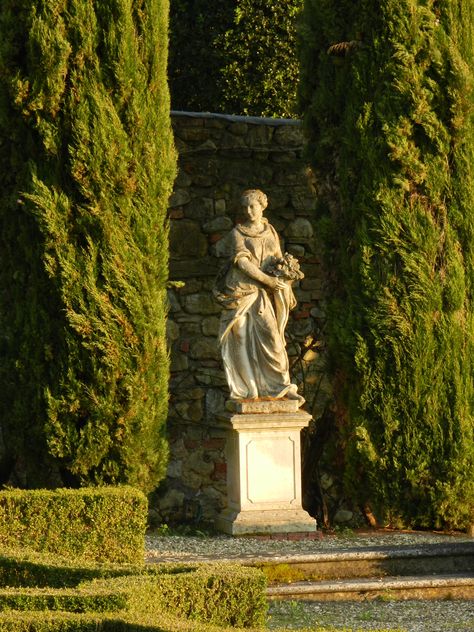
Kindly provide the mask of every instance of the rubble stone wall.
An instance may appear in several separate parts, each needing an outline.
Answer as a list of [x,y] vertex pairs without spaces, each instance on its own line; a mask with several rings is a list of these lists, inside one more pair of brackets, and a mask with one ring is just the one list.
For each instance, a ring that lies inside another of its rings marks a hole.
[[226,504],[225,434],[213,426],[213,420],[223,410],[228,393],[217,344],[220,307],[213,299],[212,290],[216,276],[228,253],[227,235],[238,219],[240,193],[246,188],[260,188],[268,195],[269,203],[266,215],[282,239],[282,248],[298,258],[306,277],[294,287],[298,303],[287,328],[288,348],[293,377],[307,400],[306,409],[317,419],[330,392],[325,378],[319,338],[325,310],[321,298],[322,277],[313,220],[316,200],[309,173],[302,156],[303,138],[301,124],[297,121],[174,112],[172,116],[175,140],[179,154],[179,173],[170,203],[170,274],[172,280],[184,284],[171,290],[168,333],[171,357],[171,370],[169,426],[170,460],[167,477],[161,487],[153,510],[157,521],[211,521]]

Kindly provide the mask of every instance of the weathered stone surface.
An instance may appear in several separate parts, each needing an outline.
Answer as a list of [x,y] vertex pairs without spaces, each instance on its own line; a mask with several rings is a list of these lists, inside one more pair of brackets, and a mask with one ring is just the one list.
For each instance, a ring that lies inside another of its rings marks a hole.
[[283,151],[281,152],[272,154],[271,156],[271,160],[276,163],[292,163],[296,160],[296,156],[295,152],[287,151]]
[[231,248],[231,236],[232,235],[228,234],[214,244],[214,248],[215,256],[221,258],[226,258],[230,256]]
[[[190,258],[182,259],[178,261],[171,259],[170,264],[170,275],[172,279],[181,280],[202,276],[215,275],[216,264],[212,257],[202,257],[200,258]],[[204,240],[207,250],[207,240],[201,232],[199,238]]]
[[233,122],[228,128],[231,133],[240,136],[245,136],[248,130],[248,126],[246,123],[240,122]]
[[160,500],[160,510],[165,511],[182,507],[183,502],[185,497],[184,493],[175,489],[170,489]]
[[183,308],[189,313],[202,315],[215,314],[220,312],[220,307],[215,301],[212,295],[208,294],[199,293],[195,294],[191,294],[183,297]]
[[169,206],[172,208],[185,205],[191,200],[190,192],[186,189],[176,189],[171,196],[169,202]]
[[317,199],[316,195],[311,193],[305,186],[301,188],[291,192],[291,198],[293,206],[297,211],[306,211],[311,212],[316,209]]
[[222,215],[226,212],[227,206],[226,200],[221,198],[222,199],[217,199],[215,203],[215,209],[216,215]]
[[289,126],[282,126],[278,127],[275,131],[274,139],[276,143],[283,146],[300,147],[304,144],[304,140],[302,126],[298,125]]
[[305,277],[301,282],[301,286],[303,290],[312,290],[319,289],[321,288],[322,280],[318,278]]
[[175,391],[175,395],[176,399],[180,400],[192,400],[204,398],[205,394],[205,390],[199,387],[194,388],[189,388],[177,390]]
[[219,318],[212,316],[203,319],[202,324],[202,331],[204,335],[209,336],[217,336],[219,331]]
[[211,233],[230,230],[233,226],[233,222],[229,217],[223,216],[218,216],[203,225],[203,231],[206,233]]
[[258,399],[256,400],[227,400],[226,405],[226,409],[232,412],[243,414],[268,413],[286,413],[297,412],[299,408],[299,403],[297,400],[279,399]]
[[211,385],[215,386],[226,387],[226,382],[224,373],[222,369],[217,369],[205,367],[200,367],[195,373],[194,375],[197,382],[204,385]]
[[203,420],[203,408],[201,400],[189,400],[191,401],[176,402],[175,407],[177,414],[183,419],[189,421],[197,422]]
[[167,336],[167,340],[171,343],[175,341],[179,338],[179,334],[180,332],[178,324],[169,318],[168,317],[166,330]]
[[216,339],[212,337],[204,337],[197,340],[192,343],[190,351],[190,356],[194,359],[209,359],[218,360],[219,358],[217,343]]
[[182,189],[188,188],[191,185],[192,181],[188,174],[181,169],[180,169],[177,176],[175,183],[175,187]]
[[201,144],[196,148],[196,152],[214,152],[218,149],[216,145],[212,140],[208,139],[203,143]]
[[185,371],[189,368],[189,362],[187,356],[184,354],[175,350],[173,350],[171,354],[170,371],[174,372],[178,372]]
[[287,251],[294,256],[298,258],[302,258],[306,255],[305,254],[306,251],[304,247],[298,244],[288,244],[286,248]]
[[345,523],[351,521],[353,517],[353,512],[348,510],[343,509],[339,509],[336,513],[334,517],[334,522],[337,523]]
[[179,132],[179,136],[182,140],[190,142],[203,141],[207,140],[208,136],[208,132],[202,127],[188,127],[186,128],[180,128]]
[[314,233],[313,227],[310,221],[305,218],[299,217],[289,224],[285,232],[285,237],[296,238],[300,238],[307,239],[312,237]]
[[182,463],[181,461],[174,460],[169,462],[167,470],[167,476],[171,477],[172,478],[180,478],[182,475],[183,470]]
[[185,258],[197,257],[201,257],[206,254],[208,245],[206,237],[202,233],[198,223],[188,219],[180,219],[170,221],[170,259],[178,259],[184,256]]
[[224,394],[221,389],[212,388],[207,390],[206,397],[206,413],[209,418],[219,413],[224,412],[226,403]]
[[192,471],[204,477],[209,477],[214,469],[214,462],[206,460],[202,450],[198,450],[193,452],[189,455],[187,460],[186,467]]
[[274,132],[274,128],[264,125],[253,125],[249,127],[247,138],[247,142],[250,148],[258,148],[267,147],[271,141]]

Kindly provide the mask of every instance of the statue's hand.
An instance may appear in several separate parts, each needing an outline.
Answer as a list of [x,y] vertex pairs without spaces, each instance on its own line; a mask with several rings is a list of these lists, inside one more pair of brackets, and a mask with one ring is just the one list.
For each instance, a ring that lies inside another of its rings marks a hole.
[[267,284],[271,289],[275,291],[279,290],[283,290],[287,287],[285,281],[278,277],[268,276],[269,280]]

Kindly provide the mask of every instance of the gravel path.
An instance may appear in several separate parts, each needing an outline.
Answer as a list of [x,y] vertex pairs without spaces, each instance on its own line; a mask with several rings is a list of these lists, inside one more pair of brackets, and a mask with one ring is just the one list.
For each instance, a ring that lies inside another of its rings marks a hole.
[[[474,632],[474,601],[386,601],[378,599],[370,602],[336,602],[272,601],[270,605],[269,630],[315,629],[319,626],[331,626],[343,630],[366,631],[379,629],[408,632]],[[326,535],[320,540],[305,540],[297,541],[264,539],[248,537],[237,538],[224,535],[208,536],[161,535],[149,533],[146,540],[148,562],[170,561],[190,561],[227,560],[257,557],[321,553],[340,550],[367,548],[377,546],[389,547],[458,542],[473,542],[472,538],[462,534],[449,534],[426,532],[395,532],[381,530],[366,532],[357,532],[338,535]]]
[[474,630],[474,601],[397,601],[385,602],[378,600],[371,602],[312,602],[288,601],[271,602],[269,628],[290,630],[301,628],[308,628],[326,625],[344,629],[364,630],[385,629],[410,632],[465,632]]
[[217,559],[232,559],[273,555],[308,554],[339,550],[379,546],[390,547],[467,541],[472,542],[472,538],[462,534],[451,535],[429,532],[395,532],[381,530],[368,532],[355,532],[348,535],[326,535],[320,540],[303,540],[299,541],[263,539],[248,537],[234,537],[225,535],[205,536],[200,537],[192,536],[169,535],[161,536],[150,532],[146,538],[147,558],[149,562],[168,561],[183,561]]

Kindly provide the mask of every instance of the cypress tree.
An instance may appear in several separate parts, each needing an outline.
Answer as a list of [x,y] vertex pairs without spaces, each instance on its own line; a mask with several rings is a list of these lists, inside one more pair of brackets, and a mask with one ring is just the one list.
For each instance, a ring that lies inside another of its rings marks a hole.
[[336,401],[334,405],[340,448],[345,454],[345,486],[357,502],[371,502],[381,516],[399,524],[424,526],[445,525],[463,527],[473,519],[474,495],[473,381],[474,337],[473,299],[474,283],[474,130],[473,126],[474,8],[470,0],[360,0],[306,0],[302,33],[302,65],[301,98],[308,138],[308,156],[319,179],[319,226],[328,278],[328,341]]
[[168,0],[3,0],[0,15],[0,75],[3,88],[0,94],[0,228],[1,250],[0,283],[0,422],[4,445],[0,473],[4,482],[15,472],[25,486],[129,483],[150,492],[164,474],[167,452],[163,429],[167,412],[168,359],[165,344],[167,261],[166,206],[175,171],[166,76]]

